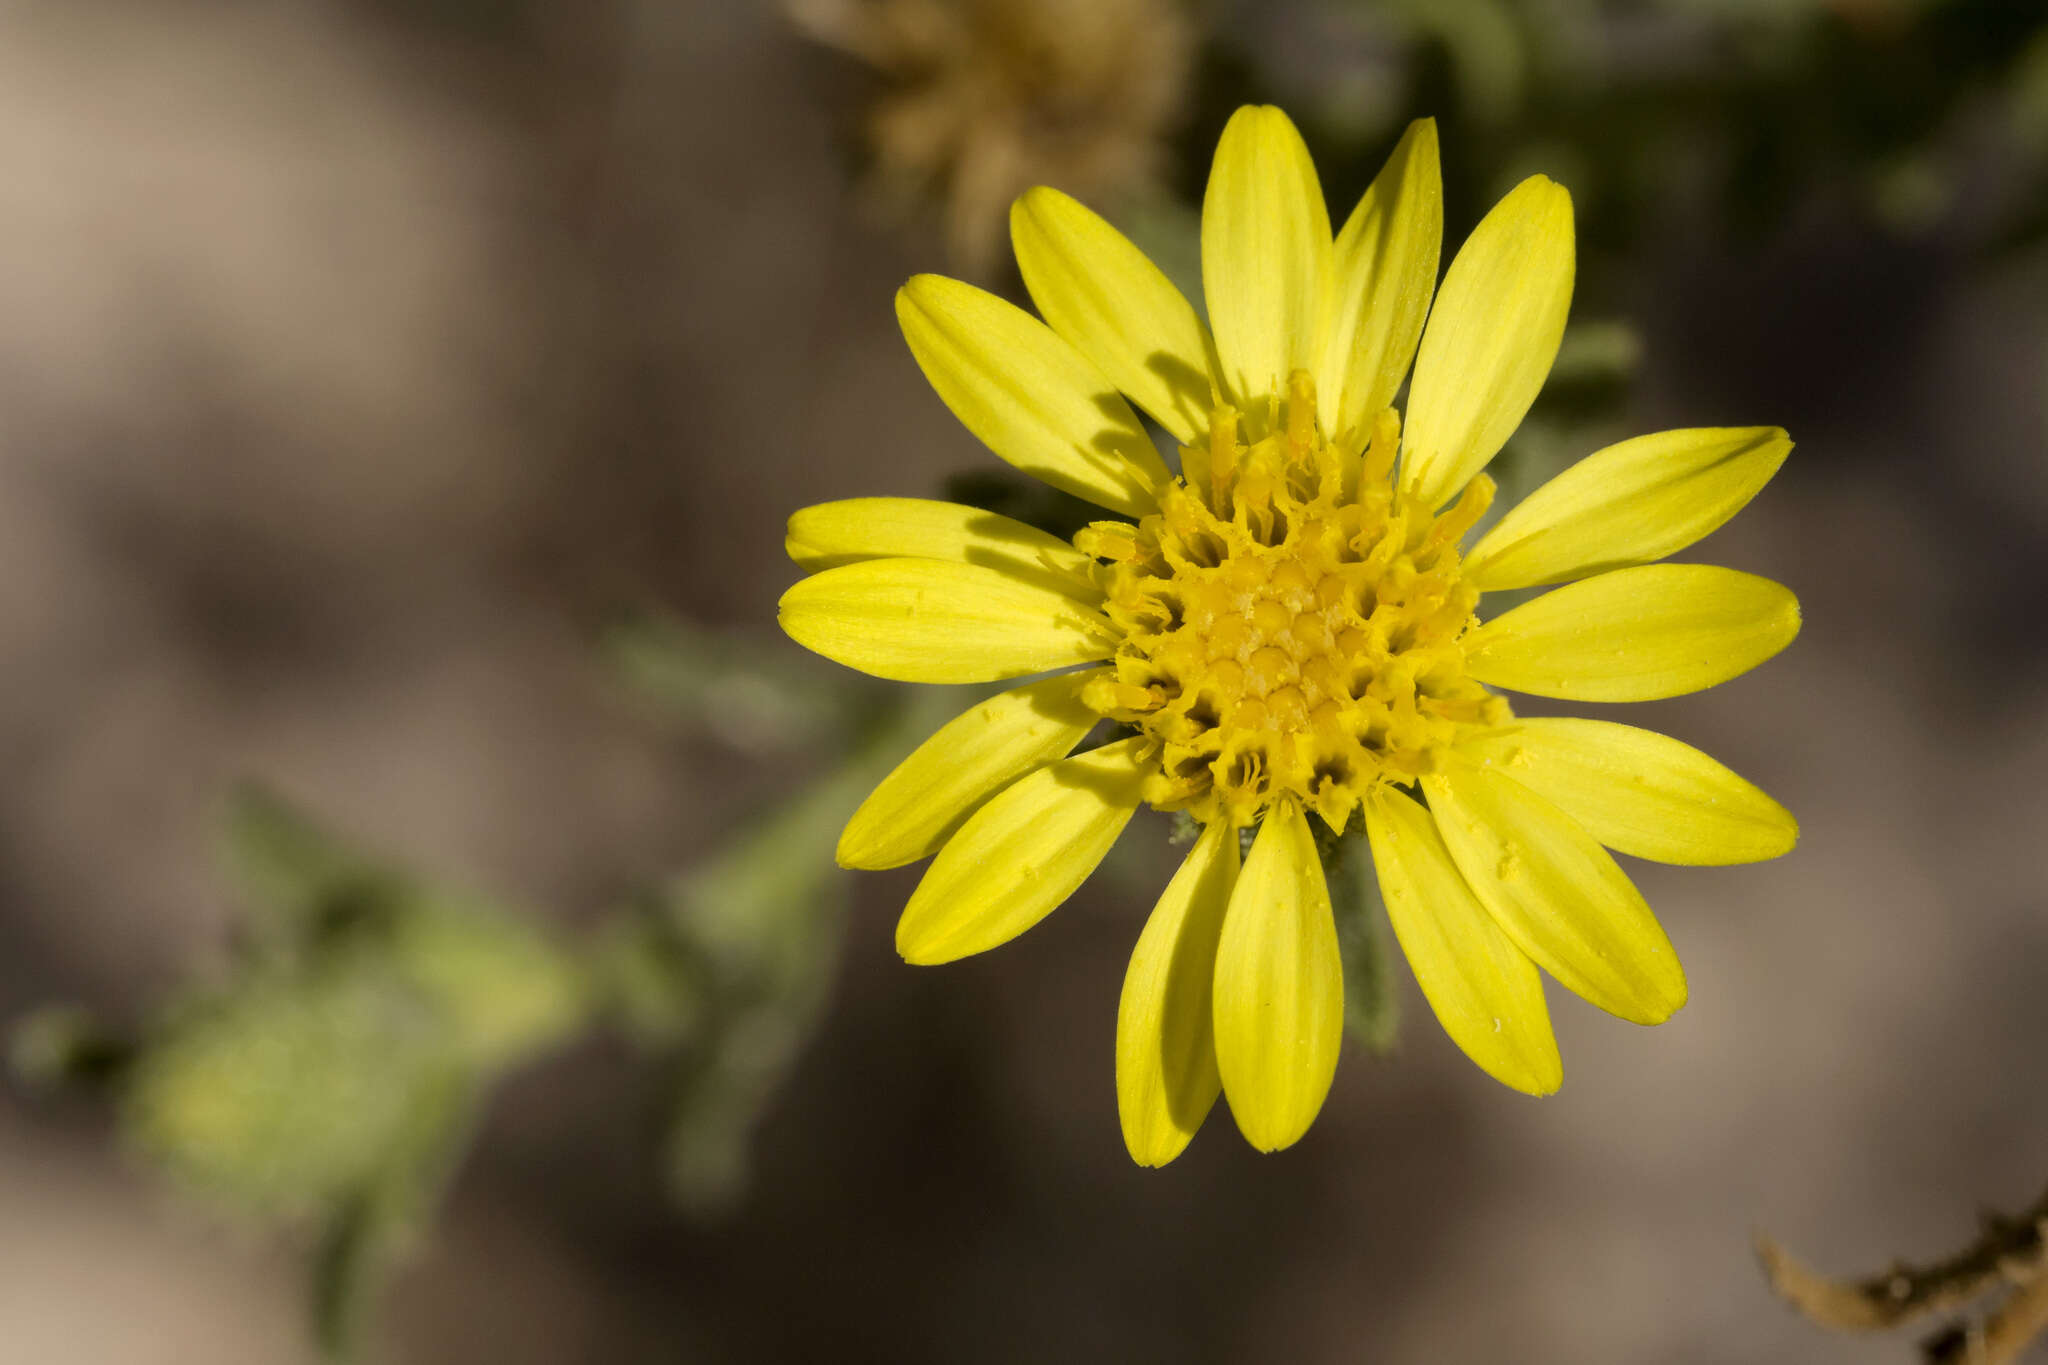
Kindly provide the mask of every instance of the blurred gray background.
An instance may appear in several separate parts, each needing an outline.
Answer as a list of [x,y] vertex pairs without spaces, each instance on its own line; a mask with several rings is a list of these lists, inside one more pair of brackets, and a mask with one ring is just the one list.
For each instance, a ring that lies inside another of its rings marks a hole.
[[[1804,824],[1799,850],[1775,864],[1699,870],[1630,864],[1689,967],[1693,1002],[1668,1026],[1644,1031],[1552,991],[1567,1084],[1540,1102],[1490,1083],[1443,1038],[1399,968],[1409,1020],[1392,1057],[1348,1050],[1326,1112],[1296,1150],[1260,1158],[1218,1112],[1185,1158],[1161,1173],[1130,1165],[1115,1122],[1111,1043],[1121,971],[1169,852],[1153,824],[1135,877],[1105,876],[1014,946],[940,971],[905,967],[890,934],[915,872],[863,876],[829,1013],[759,1130],[753,1186],[722,1218],[689,1220],[662,1201],[635,1067],[599,1040],[513,1080],[379,1330],[385,1358],[412,1362],[855,1361],[1843,1362],[1910,1358],[1909,1343],[1832,1340],[1770,1297],[1750,1250],[1758,1228],[1843,1273],[1960,1245],[1977,1206],[2019,1207],[2047,1177],[2048,1092],[2037,1081],[2048,1012],[2048,677],[2048,478],[2042,252],[1985,252],[1973,215],[1998,197],[2003,162],[1980,155],[1962,102],[1954,205],[1906,232],[1822,176],[1732,226],[1682,157],[1647,171],[1646,210],[1612,231],[1579,304],[1639,327],[1643,361],[1616,427],[1782,423],[1800,444],[1781,476],[1702,556],[1781,579],[1803,598],[1806,632],[1785,656],[1728,686],[1622,716],[1698,743],[1781,798]],[[925,495],[984,456],[927,389],[895,332],[890,295],[912,271],[949,268],[939,228],[876,213],[856,174],[863,75],[764,5],[713,2],[14,3],[0,17],[0,1017],[61,997],[130,1016],[222,952],[230,909],[213,854],[223,792],[241,775],[271,780],[362,840],[576,926],[712,844],[803,774],[750,762],[651,718],[598,662],[592,640],[616,611],[652,603],[704,624],[772,630],[787,512],[838,495]],[[222,1223],[138,1170],[94,1107],[0,1091],[0,1359],[122,1364],[307,1360],[294,1245]],[[1324,42],[1313,5],[1211,9],[1233,69],[1200,85],[1168,127],[1168,189],[1195,185],[1236,90],[1331,109],[1361,76]],[[1525,163],[1574,183],[1569,153],[1506,155],[1515,114],[1483,131],[1486,186]],[[1399,124],[1325,178],[1341,213]],[[1621,26],[1646,63],[1694,29]],[[1453,190],[1445,256],[1487,201]],[[1447,119],[1447,176],[1467,153]]]

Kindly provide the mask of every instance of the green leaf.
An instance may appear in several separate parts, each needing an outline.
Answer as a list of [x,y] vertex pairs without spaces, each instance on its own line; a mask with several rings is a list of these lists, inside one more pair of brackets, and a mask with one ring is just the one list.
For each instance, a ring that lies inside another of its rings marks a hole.
[[[836,968],[852,882],[832,859],[839,831],[867,793],[908,747],[959,707],[958,691],[935,689],[876,733],[854,758],[754,824],[716,856],[677,878],[642,910],[662,933],[623,933],[610,973],[611,1003],[643,1041],[684,1043],[673,1064],[666,1144],[669,1189],[680,1204],[703,1215],[727,1208],[744,1192],[751,1133],[821,1016]],[[658,992],[664,982],[679,995],[665,1011]]]
[[325,832],[290,803],[259,785],[246,783],[237,787],[230,797],[225,824],[223,854],[229,876],[241,888],[256,916],[254,923],[275,946],[296,947],[322,932],[337,915],[386,894],[388,874]]
[[562,951],[537,927],[486,898],[434,885],[346,846],[283,799],[254,786],[243,786],[230,802],[226,841],[228,863],[257,910],[258,944],[312,971],[346,957],[368,968],[387,970],[420,994],[446,1024],[448,1044],[481,1069],[500,1070],[552,1045],[581,1025],[590,995],[581,959]]
[[758,634],[700,628],[675,617],[641,614],[622,620],[605,632],[600,648],[614,671],[627,685],[690,724],[706,728],[725,744],[746,752],[785,753],[812,750],[856,729],[876,693],[863,683],[849,683],[843,673],[790,648],[781,632]]
[[308,976],[267,972],[188,998],[168,1012],[140,1049],[121,1097],[121,1124],[129,1141],[185,1187],[224,1208],[279,1222],[304,1217],[357,1189],[384,1167],[413,1124],[415,1106],[459,1064],[429,1003],[381,970],[343,962]]
[[448,1072],[417,1095],[408,1122],[380,1169],[365,1183],[333,1204],[307,1267],[314,1338],[326,1359],[338,1363],[363,1357],[381,1292],[419,1239],[474,1134],[481,1098],[478,1088],[458,1073]]
[[583,959],[562,949],[533,925],[469,898],[422,893],[399,900],[382,936],[369,951],[387,953],[393,971],[433,1003],[446,1025],[449,1043],[467,1062],[487,1072],[503,1071],[555,1046],[582,1026],[590,1010],[592,994]]
[[136,1051],[132,1042],[111,1032],[84,1008],[73,1006],[50,1006],[35,1011],[16,1022],[8,1032],[9,1065],[14,1074],[27,1085],[49,1087],[71,1083],[100,1088],[123,1080]]
[[680,878],[660,897],[660,914],[695,964],[702,1026],[674,1065],[666,1145],[669,1190],[683,1206],[705,1214],[729,1206],[745,1188],[750,1134],[821,1013],[838,956],[850,885],[831,857],[838,833],[876,774],[865,762],[820,783],[768,817],[721,855]]

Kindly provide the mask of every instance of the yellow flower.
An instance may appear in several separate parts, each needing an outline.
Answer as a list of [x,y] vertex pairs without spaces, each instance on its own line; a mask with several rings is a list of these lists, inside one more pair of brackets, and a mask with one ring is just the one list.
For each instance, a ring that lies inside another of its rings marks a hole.
[[[1247,1140],[1266,1151],[1297,1141],[1325,1101],[1340,1049],[1344,990],[1332,910],[1308,815],[1339,831],[1360,815],[1393,928],[1439,1021],[1478,1066],[1516,1090],[1549,1094],[1562,1078],[1538,967],[1599,1007],[1637,1023],[1661,1023],[1687,999],[1671,943],[1608,849],[1669,862],[1717,865],[1775,857],[1793,846],[1797,824],[1777,802],[1705,754],[1665,736],[1599,719],[1517,719],[1495,688],[1598,703],[1670,697],[1721,683],[1774,655],[1798,633],[1797,601],[1779,584],[1724,568],[1655,563],[1721,526],[1771,478],[1791,447],[1777,428],[1694,429],[1643,436],[1588,455],[1461,549],[1493,494],[1484,470],[1533,402],[1560,344],[1575,272],[1571,198],[1541,175],[1521,183],[1479,223],[1435,291],[1442,201],[1434,124],[1413,124],[1334,241],[1315,171],[1296,130],[1278,109],[1241,108],[1222,135],[1202,210],[1203,281],[1210,326],[1132,244],[1070,197],[1035,188],[1013,206],[1012,239],[1043,321],[958,281],[920,275],[897,296],[902,329],[929,381],[966,426],[1009,463],[1116,513],[1067,542],[962,505],[883,497],[821,504],[791,518],[789,552],[811,574],[782,598],[781,624],[806,647],[893,680],[957,683],[1051,674],[974,706],[909,756],[853,816],[838,850],[848,867],[887,868],[937,854],[899,922],[898,948],[911,963],[945,962],[1009,941],[1062,903],[1101,861],[1140,803],[1189,812],[1206,826],[1138,938],[1118,1011],[1117,1082],[1123,1133],[1136,1161],[1161,1165],[1181,1152],[1221,1091]],[[1126,396],[1181,442],[1179,477],[1167,470]],[[1498,615],[1480,612],[1481,593],[1562,584]],[[1126,737],[1068,756],[1106,718]],[[1413,358],[1406,420],[1389,407]]]

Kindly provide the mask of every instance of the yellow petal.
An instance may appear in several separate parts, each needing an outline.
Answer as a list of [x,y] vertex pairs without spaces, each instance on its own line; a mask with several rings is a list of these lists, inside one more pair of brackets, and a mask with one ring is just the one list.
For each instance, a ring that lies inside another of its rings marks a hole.
[[1135,518],[1155,509],[1153,493],[1168,477],[1153,443],[1126,402],[1089,362],[1039,320],[994,295],[961,282],[934,275],[917,275],[897,293],[897,315],[905,337],[930,384],[964,425],[1005,461],[1051,485]]
[[1103,659],[1114,651],[1111,627],[1104,617],[1067,595],[988,567],[935,560],[878,558],[826,570],[793,585],[780,600],[779,621],[787,633],[800,644],[838,662],[874,675],[902,681],[957,683],[991,681]]
[[1529,957],[1505,934],[1475,896],[1447,850],[1429,811],[1391,786],[1379,786],[1365,805],[1365,817],[1376,873],[1392,926],[1426,999],[1447,1033],[1486,1073],[1516,1090],[1538,1095],[1554,1093],[1562,1082],[1561,1062],[1547,1010],[1540,975]]
[[1488,463],[1515,430],[1543,385],[1561,340],[1573,288],[1575,264],[1572,204],[1567,190],[1544,177],[1535,175],[1515,187],[1480,223],[1449,266],[1423,335],[1412,382],[1403,443],[1402,485],[1434,507],[1449,499]]
[[850,819],[838,843],[837,858],[841,866],[870,869],[895,867],[924,858],[936,850],[982,801],[1024,773],[1068,754],[1100,718],[1080,701],[1080,690],[1099,670],[1053,676],[985,699],[934,733],[879,784]]
[[1092,604],[1101,598],[1088,575],[1090,560],[1070,544],[1024,523],[985,510],[942,501],[879,497],[842,500],[802,508],[789,519],[785,550],[805,570],[817,571],[863,560],[900,557],[943,560],[987,566],[1060,591]]
[[1365,192],[1337,239],[1316,377],[1318,391],[1332,424],[1328,434],[1348,449],[1362,448],[1372,419],[1391,403],[1415,354],[1436,279],[1442,236],[1442,191],[1436,127],[1432,118],[1412,122],[1383,169]]
[[1686,1002],[1686,980],[1671,944],[1640,895],[1606,850],[1558,809],[1519,784],[1486,770],[1458,766],[1421,779],[1445,844],[1470,888],[1501,928],[1538,964],[1571,990],[1605,1010],[1640,1024],[1661,1023]]
[[1106,221],[1061,191],[1039,186],[1018,199],[1011,210],[1012,238],[1020,270],[1035,304],[1052,329],[1096,365],[1101,374],[1184,443],[1207,429],[1216,367],[1213,340],[1191,304],[1154,263]]
[[1799,633],[1798,601],[1787,589],[1767,579],[1724,568],[1684,564],[1629,567],[1556,588],[1482,625],[1469,639],[1468,669],[1480,681],[1535,695],[1600,702],[1652,700],[1697,691],[1735,677],[1778,653]]
[[1603,845],[1634,856],[1679,864],[1722,865],[1771,859],[1789,851],[1797,841],[1798,823],[1784,807],[1710,756],[1673,738],[1632,726],[1578,718],[1531,718],[1479,736],[1461,746],[1466,757],[1510,777],[1558,807]]
[[1327,211],[1314,166],[1299,134],[1284,112],[1269,106],[1245,106],[1232,115],[1218,146],[1203,203],[1201,248],[1204,292],[1228,391],[1254,417],[1263,420],[1263,400],[1285,394],[1292,371],[1316,366],[1316,332],[1333,249]]
[[1187,1146],[1220,1093],[1212,1020],[1213,978],[1219,935],[1239,869],[1238,832],[1226,820],[1211,821],[1156,905],[1130,959],[1119,1006],[1116,1072],[1120,1121],[1128,1150],[1138,1165],[1158,1167],[1174,1159]]
[[910,963],[928,965],[952,961],[1003,944],[1036,924],[1078,889],[1107,853],[1137,808],[1144,769],[1137,759],[1147,741],[1138,736],[1045,766],[1022,778],[981,807],[942,848],[917,887],[897,924],[897,951]]
[[1213,1002],[1216,1053],[1222,1084],[1238,1126],[1248,1141],[1262,1152],[1286,1148],[1304,1134],[1323,1105],[1334,1076],[1343,1033],[1344,996],[1341,960],[1325,878],[1307,822],[1297,804],[1284,799],[1268,811],[1230,899],[1217,952]]
[[1465,560],[1465,574],[1482,591],[1519,588],[1574,579],[1610,569],[1657,560],[1687,547],[1721,526],[1754,497],[1781,466],[1793,445],[1782,428],[1679,429],[1640,437],[1597,451],[1564,471],[1519,503],[1475,546]]

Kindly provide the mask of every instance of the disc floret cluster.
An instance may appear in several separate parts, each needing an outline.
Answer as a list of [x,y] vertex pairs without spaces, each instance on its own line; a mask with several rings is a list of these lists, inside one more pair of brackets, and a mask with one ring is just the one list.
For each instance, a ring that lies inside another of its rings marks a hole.
[[1341,831],[1374,783],[1413,783],[1465,727],[1501,724],[1510,715],[1506,700],[1469,677],[1463,648],[1480,594],[1460,576],[1459,542],[1492,501],[1493,481],[1480,474],[1442,516],[1392,484],[1399,414],[1385,409],[1364,452],[1347,458],[1321,436],[1311,375],[1296,371],[1282,411],[1267,414],[1268,434],[1247,445],[1243,417],[1227,405],[1214,410],[1205,440],[1181,449],[1185,479],[1166,486],[1157,512],[1137,523],[1099,522],[1076,536],[1077,546],[1104,564],[1105,612],[1120,634],[1111,675],[1091,679],[1081,695],[1099,715],[1137,727],[1159,743],[1159,771],[1145,792],[1152,806],[1250,827],[1276,798],[1291,797]]

